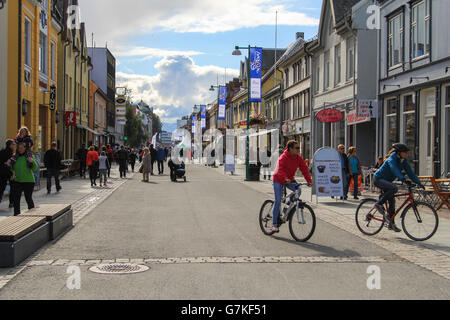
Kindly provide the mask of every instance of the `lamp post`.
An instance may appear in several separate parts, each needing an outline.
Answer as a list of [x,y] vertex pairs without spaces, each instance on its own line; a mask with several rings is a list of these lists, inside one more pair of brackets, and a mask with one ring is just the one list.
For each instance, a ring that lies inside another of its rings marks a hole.
[[250,44],[248,47],[243,47],[235,46],[235,50],[232,53],[233,56],[238,56],[242,55],[240,49],[247,49],[248,51],[247,75],[247,95],[248,93],[247,104],[248,108],[247,109],[247,125],[246,146],[246,181],[249,181],[249,135],[250,123],[249,125],[250,119],[250,110],[251,106],[250,99],[250,58],[251,60],[250,54],[252,46],[251,48]]

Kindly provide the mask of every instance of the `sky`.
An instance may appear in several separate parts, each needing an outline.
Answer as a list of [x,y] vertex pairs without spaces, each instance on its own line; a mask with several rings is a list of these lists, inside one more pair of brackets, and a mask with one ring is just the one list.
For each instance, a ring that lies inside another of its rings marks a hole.
[[86,22],[88,46],[103,47],[107,46],[116,58],[116,86],[126,86],[132,90],[132,95],[135,102],[142,100],[151,106],[161,118],[164,130],[172,131],[176,129],[176,120],[191,113],[194,105],[211,103],[217,98],[217,92],[209,92],[210,85],[222,84],[238,76],[239,62],[245,58],[230,55],[236,45],[275,48],[275,17],[278,10],[278,48],[285,48],[294,41],[296,32],[304,32],[307,40],[317,34],[322,0],[229,0],[225,1],[209,0],[79,0],[82,21]]

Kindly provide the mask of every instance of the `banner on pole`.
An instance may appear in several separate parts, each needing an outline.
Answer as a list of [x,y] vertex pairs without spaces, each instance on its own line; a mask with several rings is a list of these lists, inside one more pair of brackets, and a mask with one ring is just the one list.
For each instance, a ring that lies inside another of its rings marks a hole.
[[206,107],[207,109],[206,105],[202,105],[201,108],[201,127],[202,129],[206,129],[206,118],[207,112]]
[[262,80],[261,82],[262,74],[262,58],[263,54],[262,52],[262,48],[251,48],[250,53],[250,102],[261,102],[262,90]]
[[227,91],[227,87],[225,86],[220,86],[219,89],[219,104],[218,119],[221,120],[225,120],[226,118],[225,113],[226,115],[226,107]]
[[196,116],[192,116],[192,134],[195,134],[195,128]]

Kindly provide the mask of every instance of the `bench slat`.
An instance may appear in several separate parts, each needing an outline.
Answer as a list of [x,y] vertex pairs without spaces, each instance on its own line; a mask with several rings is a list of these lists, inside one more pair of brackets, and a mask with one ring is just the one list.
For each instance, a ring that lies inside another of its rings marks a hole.
[[71,209],[71,205],[63,204],[42,204],[37,207],[22,214],[19,216],[26,217],[33,217],[37,216],[42,217],[46,217],[47,221],[51,221],[57,218],[64,213],[70,210]]
[[0,222],[0,242],[13,242],[21,238],[21,237],[34,230],[46,222],[45,217],[18,217],[8,217]]

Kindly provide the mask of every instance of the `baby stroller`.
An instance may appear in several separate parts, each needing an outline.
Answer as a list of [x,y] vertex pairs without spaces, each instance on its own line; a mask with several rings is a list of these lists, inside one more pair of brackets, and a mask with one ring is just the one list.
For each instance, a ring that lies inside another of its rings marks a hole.
[[178,178],[179,179],[183,179],[185,183],[186,181],[185,170],[185,166],[184,162],[179,163],[181,164],[175,164],[171,158],[168,162],[168,165],[170,169],[170,178],[172,182],[176,182]]

